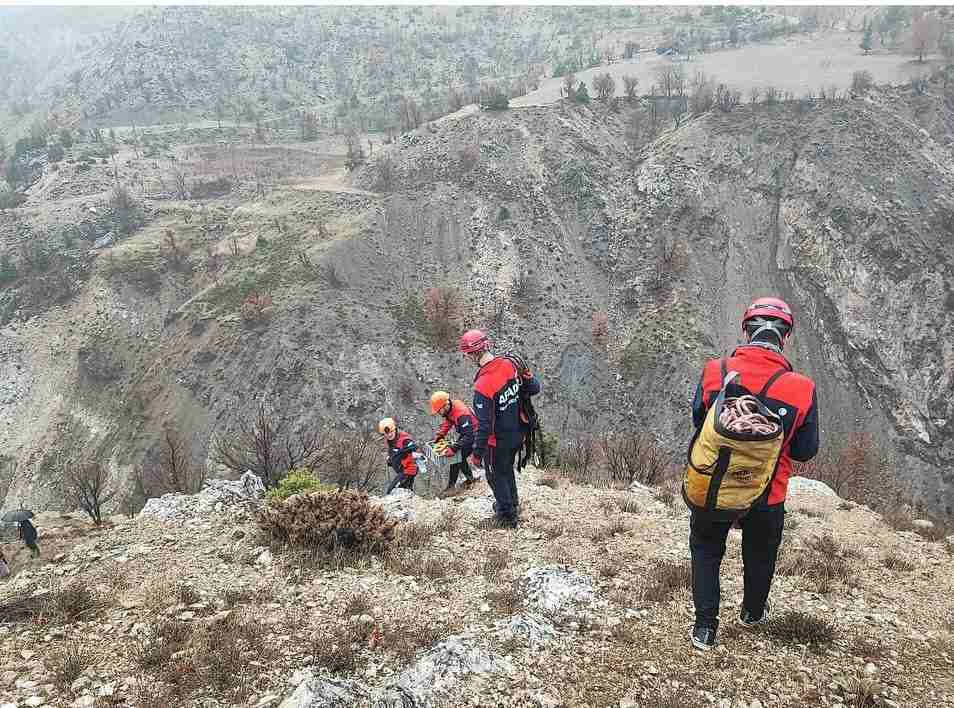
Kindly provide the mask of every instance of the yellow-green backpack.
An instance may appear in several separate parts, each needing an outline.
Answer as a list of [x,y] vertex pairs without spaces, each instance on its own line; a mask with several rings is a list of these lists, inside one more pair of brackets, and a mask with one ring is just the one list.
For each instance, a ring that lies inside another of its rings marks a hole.
[[[690,443],[681,494],[687,505],[695,514],[711,520],[734,520],[742,517],[752,508],[767,498],[785,440],[785,431],[780,417],[766,406],[763,399],[771,385],[788,370],[784,368],[772,375],[757,395],[753,395],[741,385],[732,383],[738,372],[727,372],[724,359],[722,365],[723,385],[714,402],[709,406],[704,422],[696,431]],[[758,413],[768,421],[775,424],[775,433],[734,432],[721,423],[723,410],[739,396],[753,397]],[[727,395],[731,383],[732,396]]]

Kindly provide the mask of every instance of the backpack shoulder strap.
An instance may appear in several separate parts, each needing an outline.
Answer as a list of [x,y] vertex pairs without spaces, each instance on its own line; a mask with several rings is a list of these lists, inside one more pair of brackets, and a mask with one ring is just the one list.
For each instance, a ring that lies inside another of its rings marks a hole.
[[728,374],[727,363],[727,357],[720,358],[720,388],[722,387]]
[[773,373],[759,392],[758,397],[765,397],[771,386],[782,376],[791,371],[786,367],[781,367],[780,369]]

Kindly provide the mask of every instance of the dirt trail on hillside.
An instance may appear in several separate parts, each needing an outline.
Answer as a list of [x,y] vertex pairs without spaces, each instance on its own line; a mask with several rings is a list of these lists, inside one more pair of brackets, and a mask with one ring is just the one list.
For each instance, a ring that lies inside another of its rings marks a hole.
[[360,189],[352,186],[350,178],[346,169],[341,167],[326,174],[304,177],[291,178],[285,182],[286,187],[296,191],[344,193],[375,197],[379,196],[377,193]]

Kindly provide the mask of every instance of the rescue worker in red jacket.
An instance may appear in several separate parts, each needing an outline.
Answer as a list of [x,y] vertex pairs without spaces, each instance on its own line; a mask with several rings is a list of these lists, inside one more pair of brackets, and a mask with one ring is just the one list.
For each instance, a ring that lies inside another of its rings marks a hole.
[[378,425],[378,431],[385,439],[387,446],[387,464],[395,471],[395,476],[391,481],[386,490],[385,495],[389,494],[396,487],[412,490],[418,470],[414,455],[417,449],[416,444],[408,433],[398,430],[395,420],[391,418],[383,418]]
[[459,453],[461,460],[450,464],[448,485],[442,493],[447,493],[455,487],[459,476],[462,472],[465,478],[464,487],[471,487],[475,481],[466,458],[472,454],[478,422],[470,408],[462,401],[454,399],[445,391],[435,391],[430,398],[430,411],[433,416],[441,415],[443,419],[435,437],[435,442],[444,440],[452,428],[456,431],[457,437],[456,441],[445,446],[443,454],[447,457],[453,457]]
[[[794,461],[808,461],[816,455],[819,445],[818,414],[815,386],[812,379],[794,372],[782,351],[795,326],[791,307],[778,298],[759,298],[747,308],[742,318],[742,333],[746,342],[725,359],[714,359],[706,362],[692,405],[692,418],[696,429],[703,424],[708,409],[723,386],[723,370],[740,373],[735,382],[762,399],[782,420],[785,439],[767,499],[741,519],[744,578],[744,591],[739,623],[748,629],[766,621],[769,615],[767,600],[773,577],[784,524],[784,503]],[[692,586],[696,622],[691,634],[692,645],[705,651],[716,644],[720,596],[719,573],[727,536],[733,521],[713,522],[694,517],[690,520],[690,546],[692,561]]]
[[521,413],[521,398],[539,394],[541,386],[529,370],[519,371],[511,358],[494,356],[490,351],[490,339],[481,330],[470,330],[461,335],[458,348],[479,367],[474,382],[474,411],[478,424],[471,463],[484,466],[487,481],[496,497],[494,524],[503,528],[516,528],[519,501],[514,469],[515,458],[522,445],[530,424]]

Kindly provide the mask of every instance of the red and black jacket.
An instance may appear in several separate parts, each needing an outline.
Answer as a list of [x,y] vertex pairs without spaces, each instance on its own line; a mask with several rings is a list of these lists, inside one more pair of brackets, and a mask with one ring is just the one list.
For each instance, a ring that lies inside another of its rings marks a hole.
[[521,447],[529,423],[520,416],[520,397],[536,395],[541,391],[539,381],[533,376],[524,377],[519,373],[514,363],[507,357],[499,356],[492,359],[479,368],[474,380],[474,413],[478,421],[478,428],[475,436],[474,455],[483,459],[488,446],[512,449]]
[[417,474],[418,469],[412,453],[417,449],[416,444],[407,432],[397,431],[395,438],[387,441],[388,449],[388,464],[398,473],[402,473],[409,476],[413,476]]
[[723,362],[727,371],[738,371],[739,375],[735,382],[753,393],[760,392],[772,377],[782,372],[769,386],[762,397],[767,406],[781,418],[785,432],[785,440],[767,502],[771,505],[784,502],[793,466],[792,461],[808,461],[816,455],[819,445],[818,413],[815,385],[810,378],[793,372],[791,365],[782,354],[757,345],[746,345],[738,348],[726,359],[714,359],[706,362],[692,405],[693,423],[697,429],[704,421],[708,408],[716,398],[723,385]]
[[458,438],[452,446],[455,451],[459,451],[466,460],[473,450],[476,433],[479,425],[477,419],[469,407],[460,400],[452,400],[450,407],[441,424],[435,437],[436,441],[445,438],[453,426],[457,434]]

